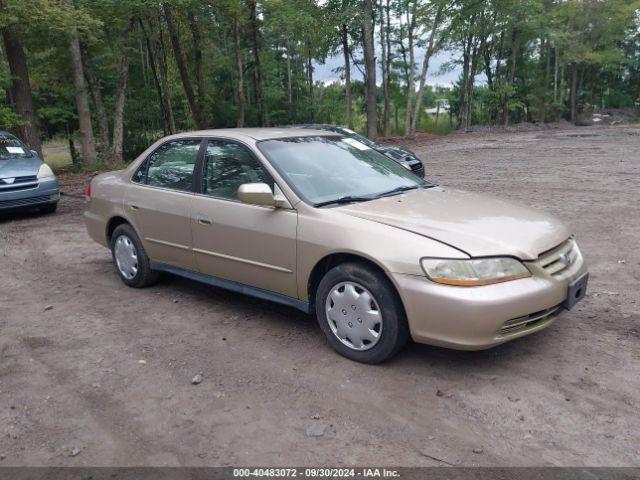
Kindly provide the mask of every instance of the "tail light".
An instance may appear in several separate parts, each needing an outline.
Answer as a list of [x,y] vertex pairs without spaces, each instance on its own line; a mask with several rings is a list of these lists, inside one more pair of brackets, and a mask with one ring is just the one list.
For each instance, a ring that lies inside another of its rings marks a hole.
[[87,187],[85,193],[85,199],[90,202],[92,193],[91,186],[91,182],[90,182]]

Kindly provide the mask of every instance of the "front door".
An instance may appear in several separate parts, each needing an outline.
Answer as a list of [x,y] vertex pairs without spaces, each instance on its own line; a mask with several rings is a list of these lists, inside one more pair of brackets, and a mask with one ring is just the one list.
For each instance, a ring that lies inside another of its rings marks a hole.
[[254,155],[245,147],[234,142],[222,140],[209,140],[204,154],[201,192],[193,197],[192,220],[193,248],[199,272],[297,298],[296,272],[296,240],[297,214],[296,210],[251,205],[240,202],[237,197],[238,187],[245,183],[264,182],[274,188],[274,180]]
[[197,270],[192,249],[191,226],[191,211],[194,194],[194,172],[202,139],[181,139],[167,142],[153,152],[132,178],[133,182],[128,188],[125,195],[124,206],[127,211],[150,259],[189,270]]

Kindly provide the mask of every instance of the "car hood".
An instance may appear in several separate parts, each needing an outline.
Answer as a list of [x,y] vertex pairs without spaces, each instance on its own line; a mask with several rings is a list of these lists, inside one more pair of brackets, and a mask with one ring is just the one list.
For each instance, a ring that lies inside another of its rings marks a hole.
[[0,159],[0,178],[10,178],[24,176],[37,175],[39,169],[42,163],[40,159],[34,156],[35,157],[24,158]]
[[440,241],[464,252],[473,257],[506,255],[526,260],[534,260],[542,253],[561,243],[569,237],[570,233],[565,226],[552,216],[519,204],[484,195],[439,187],[410,191],[400,195],[385,197],[371,201],[346,205],[336,208],[342,213],[399,228]]

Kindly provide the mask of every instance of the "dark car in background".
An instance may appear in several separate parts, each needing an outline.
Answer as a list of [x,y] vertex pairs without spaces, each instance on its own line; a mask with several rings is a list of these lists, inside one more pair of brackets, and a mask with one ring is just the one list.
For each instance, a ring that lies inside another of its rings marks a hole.
[[0,132],[0,213],[10,210],[24,208],[37,208],[44,212],[51,213],[55,211],[60,197],[58,180],[49,166],[38,156],[36,152],[31,150],[16,137],[7,132]]
[[329,131],[337,133],[354,139],[381,153],[395,161],[422,178],[426,177],[423,162],[418,158],[416,154],[409,150],[401,147],[376,143],[352,130],[345,127],[327,124],[305,124],[293,126],[296,128],[300,128]]

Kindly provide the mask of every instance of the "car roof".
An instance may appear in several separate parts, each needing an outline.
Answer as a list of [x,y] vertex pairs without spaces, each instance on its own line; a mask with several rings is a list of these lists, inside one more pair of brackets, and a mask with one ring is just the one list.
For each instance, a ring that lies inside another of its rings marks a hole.
[[272,127],[274,128],[241,128],[215,129],[185,132],[167,137],[168,138],[208,137],[220,137],[241,140],[252,139],[258,141],[263,140],[283,138],[312,136],[316,135],[318,136],[337,135],[335,133],[324,130],[318,130],[298,128]]

